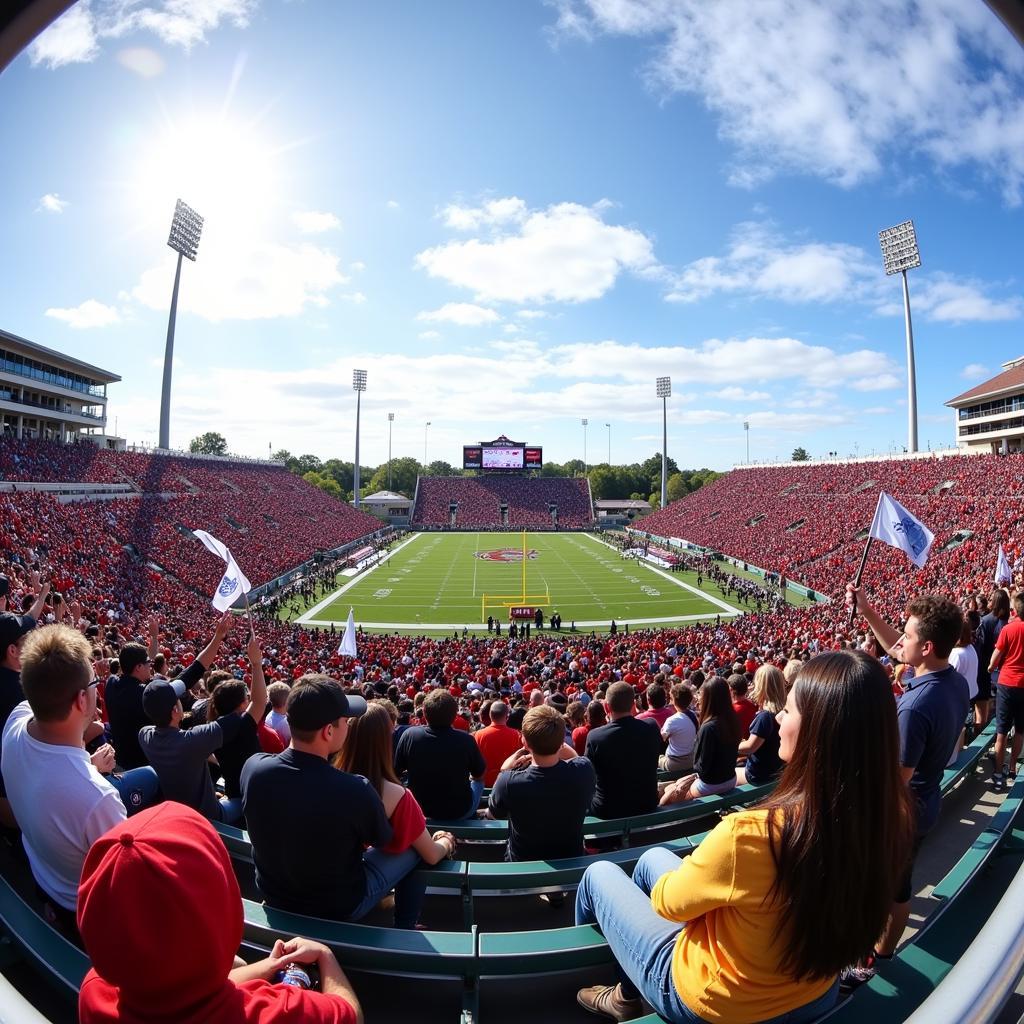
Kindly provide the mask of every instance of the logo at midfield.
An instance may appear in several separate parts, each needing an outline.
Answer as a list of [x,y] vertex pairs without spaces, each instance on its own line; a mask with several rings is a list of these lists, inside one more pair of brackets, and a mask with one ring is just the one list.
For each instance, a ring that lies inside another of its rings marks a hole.
[[[476,557],[480,559],[503,562],[521,562],[523,554],[522,549],[510,548],[504,548],[487,551],[480,551],[476,553]],[[535,549],[531,549],[526,552],[529,559],[537,559],[538,553]]]

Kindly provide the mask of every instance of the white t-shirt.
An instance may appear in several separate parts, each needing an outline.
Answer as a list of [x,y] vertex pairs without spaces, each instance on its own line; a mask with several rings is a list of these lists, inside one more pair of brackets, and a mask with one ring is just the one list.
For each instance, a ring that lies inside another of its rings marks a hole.
[[668,743],[667,752],[668,756],[683,758],[693,753],[697,730],[688,714],[676,712],[666,720],[662,730],[663,734],[668,737]]
[[11,808],[22,832],[22,839],[34,877],[41,888],[60,905],[69,910],[76,910],[78,886],[85,857],[93,842],[127,817],[126,811],[116,789],[96,770],[83,748],[44,743],[28,735],[27,726],[33,715],[26,700],[12,711],[4,728],[1,766]]
[[281,713],[276,710],[271,710],[266,719],[267,723],[287,747],[290,743],[291,735],[287,715],[286,713]]
[[969,689],[969,698],[974,699],[978,693],[978,680],[979,664],[977,652],[972,644],[965,647],[954,647],[949,656],[949,664],[955,669],[966,679]]

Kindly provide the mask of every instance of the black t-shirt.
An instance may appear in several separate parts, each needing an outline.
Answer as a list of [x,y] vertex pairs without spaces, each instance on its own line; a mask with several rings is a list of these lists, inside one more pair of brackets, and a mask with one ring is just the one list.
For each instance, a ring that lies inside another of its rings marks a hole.
[[[16,706],[25,699],[20,682],[20,673],[4,667],[0,667],[0,738],[9,716]],[[0,774],[0,797],[6,797],[6,789]]]
[[745,775],[749,783],[758,785],[770,781],[782,770],[782,762],[779,756],[779,747],[780,741],[779,726],[775,716],[771,712],[762,710],[756,715],[751,724],[750,735],[760,737],[763,741],[758,750],[748,755],[745,765]]
[[701,780],[709,785],[714,785],[726,782],[730,777],[734,777],[738,747],[738,741],[730,744],[723,739],[718,722],[712,719],[701,725],[698,731],[694,751],[694,769]]
[[591,810],[595,816],[607,819],[649,813],[658,806],[657,775],[661,746],[660,730],[629,715],[589,732],[584,753],[594,766],[597,778],[596,794]]
[[470,734],[450,727],[436,731],[427,725],[406,729],[399,742],[395,759],[397,773],[408,772],[409,786],[427,818],[442,820],[462,819],[469,811],[472,796],[468,776],[482,777],[486,770],[486,764],[477,744]]
[[393,834],[379,796],[364,778],[337,770],[321,757],[289,748],[279,754],[257,753],[245,763],[241,776],[243,804],[253,851],[257,886],[268,904],[293,913],[345,920],[359,904],[367,891],[363,855],[365,847],[385,845]]
[[991,675],[989,671],[989,664],[998,638],[1006,623],[990,612],[982,618],[976,633],[976,645],[979,662],[979,671],[978,680],[984,685],[991,684]]
[[258,735],[258,727],[251,715],[245,713],[240,716],[239,729],[235,736],[223,744],[216,754],[221,769],[226,797],[236,798],[241,796],[240,776],[243,767],[248,758],[261,751]]
[[143,709],[142,696],[145,684],[130,676],[122,675],[109,677],[104,690],[104,700],[109,722],[109,729],[117,765],[125,769],[137,768],[149,763],[139,743],[139,731],[144,727],[153,725]]
[[491,793],[488,805],[494,818],[509,819],[509,837],[504,859],[512,861],[569,857],[583,855],[583,823],[595,792],[596,778],[592,765],[585,758],[577,757],[546,768],[531,765],[524,769],[500,772]]

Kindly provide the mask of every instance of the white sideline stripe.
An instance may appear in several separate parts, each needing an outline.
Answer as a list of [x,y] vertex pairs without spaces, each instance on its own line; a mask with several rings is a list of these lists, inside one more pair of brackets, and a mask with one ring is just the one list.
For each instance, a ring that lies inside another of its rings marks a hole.
[[[744,614],[743,611],[665,572],[648,562],[637,562],[641,565],[672,583],[692,593],[700,596],[711,604],[732,615],[737,616]],[[614,546],[589,534],[585,534],[597,543],[604,545],[614,551],[619,552]],[[653,620],[638,620],[642,621],[655,621]]]
[[[312,624],[319,624],[318,620],[311,618],[329,605],[367,575],[390,560],[390,557],[424,534],[415,533],[395,548],[387,553],[372,566],[364,572],[357,575],[339,589],[309,609],[300,616],[292,621],[301,625]],[[339,624],[346,624],[347,620],[341,620]]]
[[[394,630],[460,630],[464,628],[475,630],[486,630],[486,623],[477,623],[461,622],[457,623],[405,622],[370,622],[360,621],[360,625],[367,628]],[[668,624],[706,620],[712,617],[710,613],[690,615],[632,619],[625,620],[615,619],[617,626],[656,624]],[[576,621],[577,632],[582,628],[609,627],[611,618],[596,620]],[[324,626],[344,626],[347,620],[308,620],[302,622],[303,625]],[[560,631],[543,630],[543,636],[572,635],[571,629],[564,628]],[[730,615],[742,615],[742,612],[734,611]],[[507,636],[504,630],[502,636]]]

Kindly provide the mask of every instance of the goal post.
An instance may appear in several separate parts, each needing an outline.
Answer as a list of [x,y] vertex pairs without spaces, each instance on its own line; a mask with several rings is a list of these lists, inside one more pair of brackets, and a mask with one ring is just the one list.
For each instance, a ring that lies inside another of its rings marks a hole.
[[551,603],[549,586],[545,580],[545,593],[527,593],[527,565],[528,559],[527,532],[523,529],[522,534],[521,563],[521,594],[490,594],[485,592],[482,596],[481,611],[481,620],[485,622],[488,608],[502,609],[531,605],[537,607],[549,607]]

